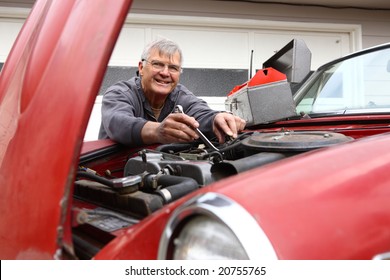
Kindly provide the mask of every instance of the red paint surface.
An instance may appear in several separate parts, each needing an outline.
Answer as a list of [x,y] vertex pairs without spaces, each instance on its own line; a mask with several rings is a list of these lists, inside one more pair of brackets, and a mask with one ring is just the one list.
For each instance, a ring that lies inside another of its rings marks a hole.
[[89,116],[102,80],[108,60],[129,8],[131,1],[122,0],[114,1],[105,0],[95,1],[44,1],[38,0],[23,28],[4,66],[0,79],[0,178],[2,194],[0,198],[0,239],[0,259],[42,259],[55,258],[57,249],[70,240],[69,235],[70,227],[64,227],[71,196],[74,172],[78,162],[78,157]]

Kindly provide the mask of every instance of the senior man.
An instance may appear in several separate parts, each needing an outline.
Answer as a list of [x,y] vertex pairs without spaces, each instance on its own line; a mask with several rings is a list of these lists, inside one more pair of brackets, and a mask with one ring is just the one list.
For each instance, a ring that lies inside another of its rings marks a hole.
[[[160,143],[164,144],[171,143],[189,142],[199,138],[194,129],[198,128],[209,138],[217,137],[219,142],[223,143],[226,135],[235,138],[238,132],[245,128],[245,120],[231,114],[212,110],[205,101],[197,97],[183,85],[178,84],[182,70],[182,51],[176,43],[167,39],[157,39],[146,46],[142,54],[138,67],[139,76],[134,77],[127,81],[121,81],[108,88],[103,97],[102,108],[102,122],[99,134],[99,139],[109,138],[124,145],[137,146]],[[173,113],[176,105],[182,105],[184,114]]]

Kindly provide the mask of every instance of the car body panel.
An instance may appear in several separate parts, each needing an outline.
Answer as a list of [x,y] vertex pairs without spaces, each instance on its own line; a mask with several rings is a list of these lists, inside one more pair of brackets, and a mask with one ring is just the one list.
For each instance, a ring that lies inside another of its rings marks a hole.
[[[389,166],[390,154],[386,148],[390,134],[370,141],[365,139],[354,143],[347,143],[331,149],[326,147],[323,151],[314,152],[310,155],[300,156],[299,160],[295,158],[286,160],[276,168],[269,166],[235,178],[233,182],[229,182],[229,186],[220,191],[231,197],[246,208],[253,215],[259,216],[258,221],[269,237],[280,259],[369,259],[385,250],[390,251],[390,232],[388,226],[390,220],[388,200],[389,190],[386,186],[390,179],[390,175],[385,173]],[[238,185],[252,185],[240,191]],[[252,183],[256,180],[262,181],[257,184]],[[366,171],[361,175],[361,169]]]
[[3,191],[0,200],[1,213],[5,213],[0,220],[0,236],[1,258],[24,259],[36,258],[43,259],[61,257],[55,254],[59,248],[71,242],[69,233],[64,232],[66,216],[71,198],[72,183],[85,131],[95,98],[101,83],[109,57],[128,11],[131,1],[37,1],[18,38],[1,73],[0,90],[1,95],[0,120],[0,180]]
[[389,116],[388,114],[370,114],[366,115],[358,115],[352,116],[348,115],[334,116],[329,116],[318,118],[307,118],[296,120],[282,121],[273,123],[258,125],[250,129],[261,131],[279,131],[283,130],[300,131],[330,131],[343,133],[345,135],[353,137],[355,139],[378,134],[385,133],[390,131]]
[[[266,166],[246,172],[218,182],[207,188],[202,189],[152,215],[127,231],[122,232],[94,258],[99,259],[157,259],[158,242],[171,213],[186,200],[203,193],[209,192],[223,194],[240,204],[255,218],[271,241],[279,259],[371,259],[378,254],[390,252],[390,206],[388,202],[390,175],[387,171],[390,167],[390,152],[388,148],[390,133],[330,148],[325,148],[320,151],[315,151]],[[240,217],[231,217],[239,222]],[[362,175],[361,170],[366,170]]]

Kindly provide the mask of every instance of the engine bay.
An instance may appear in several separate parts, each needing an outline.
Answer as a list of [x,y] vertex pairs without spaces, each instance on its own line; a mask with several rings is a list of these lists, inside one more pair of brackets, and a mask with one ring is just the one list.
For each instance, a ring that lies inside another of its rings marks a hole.
[[102,245],[114,237],[116,231],[130,227],[149,215],[170,203],[196,190],[228,177],[299,154],[317,149],[352,141],[353,138],[340,133],[323,131],[281,131],[264,133],[258,132],[249,132],[241,134],[236,139],[230,140],[221,145],[213,142],[215,149],[206,147],[203,143],[199,142],[184,144],[167,144],[158,146],[153,149],[142,149],[132,154],[127,156],[123,169],[118,174],[123,176],[112,176],[112,170],[105,170],[104,176],[94,170],[80,165],[75,183],[74,196],[76,201],[74,209],[74,242],[81,258],[91,258],[99,249],[99,244],[91,246],[90,241],[83,239],[83,232],[100,231],[97,235],[100,239],[105,236],[101,241]]

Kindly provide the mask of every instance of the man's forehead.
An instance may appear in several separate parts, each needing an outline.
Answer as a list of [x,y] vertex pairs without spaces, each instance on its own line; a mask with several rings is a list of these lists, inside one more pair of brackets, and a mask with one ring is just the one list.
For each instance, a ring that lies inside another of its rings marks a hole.
[[173,62],[172,61],[176,62],[180,62],[180,54],[177,50],[174,54],[170,54],[165,52],[161,50],[156,49],[152,49],[150,53],[150,59],[157,59],[167,61]]

